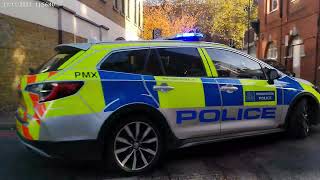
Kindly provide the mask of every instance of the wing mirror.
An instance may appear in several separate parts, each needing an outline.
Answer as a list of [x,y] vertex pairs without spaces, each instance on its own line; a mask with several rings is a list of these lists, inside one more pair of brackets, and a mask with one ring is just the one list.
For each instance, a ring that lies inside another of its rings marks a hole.
[[269,69],[267,72],[268,79],[268,83],[270,84],[274,84],[274,80],[275,80],[279,78],[280,78],[280,76],[277,70],[273,69]]

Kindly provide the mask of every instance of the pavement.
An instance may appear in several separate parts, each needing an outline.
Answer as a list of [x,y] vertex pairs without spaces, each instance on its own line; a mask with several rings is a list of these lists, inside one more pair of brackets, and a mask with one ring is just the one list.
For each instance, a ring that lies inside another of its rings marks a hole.
[[104,171],[100,162],[90,161],[83,162],[75,161],[71,161],[67,162],[47,159],[29,151],[19,143],[14,131],[10,130],[0,130],[0,157],[1,161],[0,166],[0,179],[3,180],[40,180],[44,179],[75,180],[130,179],[162,179],[166,180],[179,179],[212,179],[249,180],[264,179],[268,180],[275,179],[320,179],[320,147],[319,143],[320,137],[320,128],[314,128],[311,136],[303,140],[295,140],[287,138],[283,133],[233,140],[171,151],[167,153],[160,166],[153,171],[138,177],[127,177],[111,172]]
[[4,130],[13,129],[15,126],[14,111],[10,111],[4,112],[0,111],[0,130]]

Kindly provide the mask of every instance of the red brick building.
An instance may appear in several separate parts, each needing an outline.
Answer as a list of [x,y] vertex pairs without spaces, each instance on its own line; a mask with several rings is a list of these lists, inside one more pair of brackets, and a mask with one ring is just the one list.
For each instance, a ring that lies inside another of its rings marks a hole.
[[320,32],[319,21],[320,13],[320,0],[259,0],[259,15],[260,28],[259,39],[257,45],[257,57],[262,59],[263,58],[276,59],[286,66],[299,77],[303,78],[319,85],[320,77]]

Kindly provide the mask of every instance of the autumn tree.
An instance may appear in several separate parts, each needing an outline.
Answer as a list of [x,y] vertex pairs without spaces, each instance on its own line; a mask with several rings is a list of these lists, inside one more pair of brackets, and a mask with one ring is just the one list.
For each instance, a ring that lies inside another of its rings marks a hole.
[[152,33],[154,29],[161,29],[162,37],[169,37],[175,34],[188,31],[194,27],[197,21],[196,17],[195,17],[190,14],[186,13],[186,11],[182,9],[177,8],[174,3],[164,1],[159,4],[157,3],[145,3],[144,10],[144,21],[142,37],[144,39],[152,39]]
[[[144,30],[142,36],[145,39],[152,39],[152,30],[158,28],[162,30],[162,35],[165,37],[173,35],[181,32],[185,32],[196,27],[202,32],[210,36],[217,35],[226,39],[231,39],[235,41],[236,47],[241,48],[244,34],[247,29],[248,19],[248,9],[250,8],[251,15],[250,17],[250,21],[257,18],[257,7],[256,0],[148,0],[145,2],[144,13]],[[251,6],[249,7],[249,1]]]
[[213,33],[218,34],[226,38],[235,40],[236,47],[241,47],[245,31],[247,30],[248,18],[248,10],[250,7],[250,21],[251,21],[257,18],[257,8],[255,3],[251,0],[250,4],[251,6],[249,7],[249,0],[211,0],[209,3],[210,9],[213,16],[213,24],[212,29]]

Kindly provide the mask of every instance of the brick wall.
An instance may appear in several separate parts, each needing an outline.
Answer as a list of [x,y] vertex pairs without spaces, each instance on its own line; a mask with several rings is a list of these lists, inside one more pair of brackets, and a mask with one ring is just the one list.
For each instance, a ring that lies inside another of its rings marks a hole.
[[[260,31],[257,53],[259,58],[266,58],[268,45],[271,42],[276,45],[278,52],[278,61],[284,64],[287,64],[287,69],[292,70],[292,58],[286,58],[289,52],[289,45],[291,44],[291,40],[296,36],[290,34],[294,28],[297,30],[297,36],[303,40],[305,53],[307,55],[301,58],[301,77],[314,83],[320,84],[319,78],[316,78],[316,73],[319,74],[320,70],[317,70],[316,65],[317,61],[319,61],[319,56],[317,59],[317,49],[316,51],[317,43],[317,33],[319,33],[318,25],[320,1],[310,0],[299,0],[293,1],[287,0],[283,0],[283,6],[277,10],[270,13],[266,11],[266,5],[269,0],[259,1],[259,9]],[[286,35],[288,38],[288,44],[286,44],[285,39]],[[280,10],[282,10],[282,16],[281,16]]]
[[[54,49],[59,40],[59,34],[57,30],[49,28],[39,25],[18,19],[1,14],[0,15],[0,100],[0,112],[14,111],[17,105],[16,88],[20,76],[28,73],[28,67],[37,67],[55,54]],[[74,37],[72,33],[63,32],[62,37],[63,43],[67,43],[74,42],[75,39],[80,42],[85,42],[86,39],[79,37]]]

